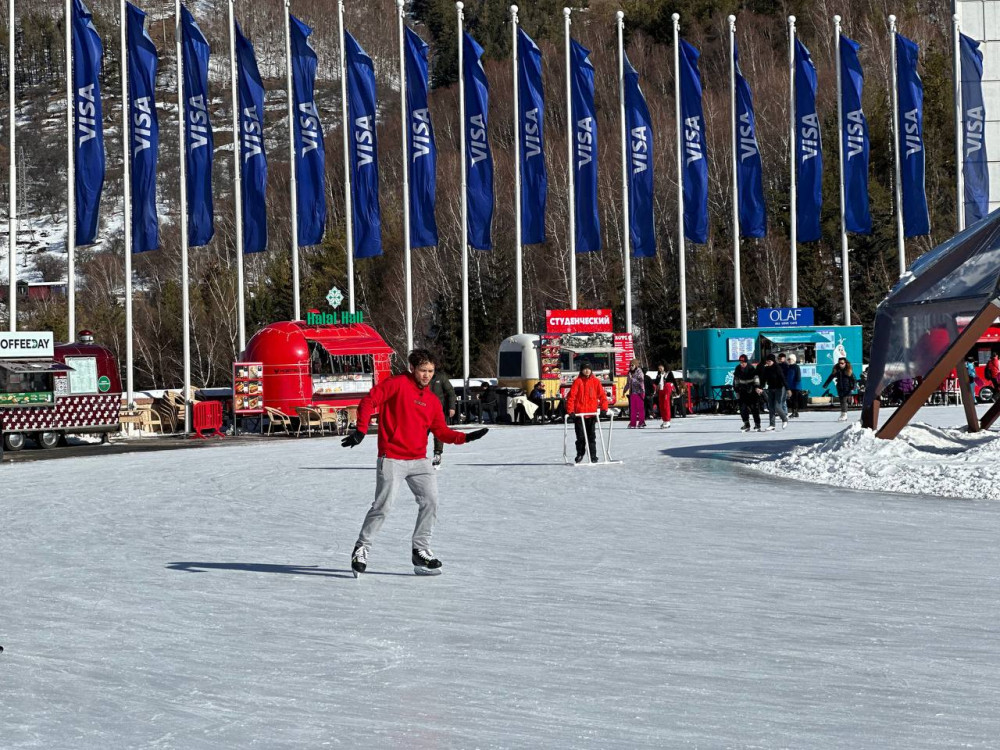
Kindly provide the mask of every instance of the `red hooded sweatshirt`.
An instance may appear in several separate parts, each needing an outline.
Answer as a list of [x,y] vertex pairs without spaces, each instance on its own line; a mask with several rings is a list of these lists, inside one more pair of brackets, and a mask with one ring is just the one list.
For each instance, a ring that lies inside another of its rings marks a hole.
[[568,414],[581,413],[592,413],[608,409],[608,401],[601,381],[594,374],[586,377],[580,375],[573,381],[567,400],[567,410]]
[[428,387],[419,387],[411,373],[394,376],[376,385],[360,403],[357,418],[357,428],[366,434],[370,420],[376,410],[379,414],[378,456],[398,460],[418,460],[427,458],[428,431],[443,442],[451,444],[465,444],[466,434],[450,429],[446,424],[441,403]]

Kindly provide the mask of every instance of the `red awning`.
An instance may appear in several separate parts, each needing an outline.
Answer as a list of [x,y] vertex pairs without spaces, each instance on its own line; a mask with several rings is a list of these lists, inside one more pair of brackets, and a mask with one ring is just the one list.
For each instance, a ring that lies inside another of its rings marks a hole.
[[310,326],[303,324],[299,324],[299,328],[307,340],[317,342],[332,355],[337,356],[361,354],[390,354],[394,351],[379,335],[372,327],[365,324],[358,324],[335,326]]

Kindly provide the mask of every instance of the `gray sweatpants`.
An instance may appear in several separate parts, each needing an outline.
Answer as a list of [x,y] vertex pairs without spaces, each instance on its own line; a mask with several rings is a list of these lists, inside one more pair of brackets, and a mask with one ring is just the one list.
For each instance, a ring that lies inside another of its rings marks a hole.
[[380,529],[391,508],[397,493],[404,481],[413,493],[418,506],[418,513],[411,546],[417,549],[428,549],[436,519],[437,501],[437,485],[435,472],[429,459],[401,460],[379,457],[377,466],[375,499],[364,520],[357,542],[371,548],[373,537]]

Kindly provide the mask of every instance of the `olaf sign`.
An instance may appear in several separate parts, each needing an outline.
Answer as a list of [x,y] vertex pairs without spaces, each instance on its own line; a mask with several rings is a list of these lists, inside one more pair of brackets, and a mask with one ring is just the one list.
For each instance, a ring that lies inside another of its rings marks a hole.
[[761,328],[794,327],[809,326],[814,325],[814,319],[813,308],[757,308],[757,325]]

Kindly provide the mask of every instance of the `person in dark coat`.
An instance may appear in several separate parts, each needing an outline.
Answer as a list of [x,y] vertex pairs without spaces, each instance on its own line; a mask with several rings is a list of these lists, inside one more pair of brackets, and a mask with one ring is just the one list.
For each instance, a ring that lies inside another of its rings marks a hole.
[[527,398],[529,402],[536,406],[537,410],[534,421],[539,422],[544,421],[546,416],[545,411],[545,390],[544,385],[541,381],[537,381]]
[[499,405],[498,395],[495,387],[488,383],[484,383],[478,397],[480,409],[480,422],[485,423],[488,416],[494,424],[497,422]]
[[[430,383],[430,390],[440,401],[446,420],[450,424],[456,413],[456,393],[446,373],[440,369],[435,371]],[[439,467],[441,463],[444,443],[435,436],[432,466]]]
[[761,431],[761,425],[759,405],[760,383],[754,366],[750,365],[746,355],[740,355],[738,364],[733,373],[733,387],[739,401],[740,412],[743,423],[741,431],[746,432],[750,431],[750,416],[752,413],[755,431]]
[[785,352],[779,352],[776,356],[776,362],[781,371],[786,383],[786,389],[783,404],[787,414],[791,394],[789,386],[787,384],[788,382],[789,366]]
[[776,418],[780,416],[782,429],[786,427],[788,423],[787,411],[784,406],[784,402],[786,390],[786,383],[785,378],[774,354],[767,354],[757,371],[760,385],[766,395],[769,420],[768,431],[774,431]]
[[799,418],[799,409],[803,404],[803,393],[801,389],[802,378],[801,373],[801,369],[794,354],[788,355],[788,367],[786,373],[786,382],[788,389],[788,396],[787,401],[791,409],[789,416],[791,418]]
[[841,356],[823,385],[824,389],[835,380],[836,390],[840,400],[841,414],[838,421],[847,421],[848,401],[857,384],[851,364],[845,357]]

